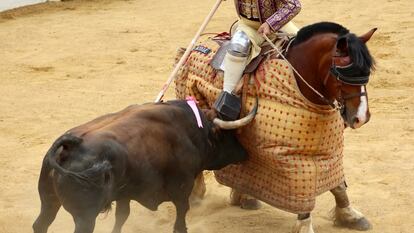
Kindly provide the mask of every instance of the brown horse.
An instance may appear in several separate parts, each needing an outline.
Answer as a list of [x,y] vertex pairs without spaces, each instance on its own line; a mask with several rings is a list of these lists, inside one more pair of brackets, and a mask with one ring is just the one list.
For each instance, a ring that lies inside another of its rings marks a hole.
[[[370,39],[376,29],[371,30],[365,34],[358,37],[342,26],[335,23],[321,22],[302,28],[294,38],[284,55],[294,71],[294,78],[302,96],[316,106],[321,106],[326,108],[330,106],[340,112],[345,125],[355,129],[360,127],[370,120],[366,84],[368,83],[371,72],[374,68],[374,62],[365,43]],[[346,192],[346,185],[343,177],[339,182],[329,188],[336,200],[336,207],[334,212],[336,224],[359,230],[367,230],[372,226],[363,215],[351,207]],[[189,58],[184,68],[192,75],[198,72],[214,77],[208,77],[206,82],[217,80],[213,70],[207,63],[211,57],[207,54],[209,49],[204,49],[207,60],[194,58],[194,54]],[[294,233],[314,233],[313,229],[310,214],[302,211],[298,211],[298,220],[295,227]],[[187,78],[182,76],[177,79],[177,96],[182,99],[184,95],[193,94],[192,89],[205,88],[206,84],[201,82],[190,87],[185,83]],[[257,203],[254,198],[233,190],[232,203],[247,208],[255,208]],[[200,102],[210,106],[215,98],[206,96],[201,93]],[[224,128],[234,128],[238,124],[216,120]],[[203,93],[211,93],[221,89],[217,86]],[[342,170],[342,157],[340,157],[341,162],[340,166]],[[200,183],[202,182],[202,176],[199,177]],[[248,193],[256,197],[255,193]],[[194,53],[201,52],[196,49]],[[199,185],[202,189],[204,185]]]

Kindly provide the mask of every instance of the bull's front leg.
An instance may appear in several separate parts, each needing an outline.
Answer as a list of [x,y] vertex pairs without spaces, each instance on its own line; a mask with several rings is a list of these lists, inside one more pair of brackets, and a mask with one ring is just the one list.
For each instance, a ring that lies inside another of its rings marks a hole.
[[364,231],[368,230],[372,228],[372,226],[369,221],[365,218],[363,214],[351,207],[346,191],[347,185],[344,183],[331,190],[331,193],[335,196],[336,206],[332,211],[332,215],[335,225],[348,228],[357,230]]
[[74,233],[93,233],[95,226],[96,216],[97,218],[98,213],[94,213],[93,212],[89,213],[83,213],[79,215],[73,215],[73,216],[75,223],[75,229]]
[[176,221],[174,225],[174,229],[173,233],[187,233],[186,220],[185,221],[186,216],[186,212],[187,213],[189,209],[189,205],[188,201],[183,201],[179,203],[174,203],[176,207]]
[[171,198],[171,202],[172,201],[176,208],[176,220],[174,225],[174,229],[173,233],[187,233],[186,219],[186,215],[190,207],[189,202],[189,198],[193,188],[194,183],[194,179],[190,176],[184,175],[178,175],[175,177],[170,176],[170,182],[167,188],[168,194]]
[[116,215],[115,224],[112,233],[121,233],[122,226],[123,226],[127,219],[130,213],[130,200],[126,199],[122,199],[124,200],[120,200],[116,201],[116,210],[115,217]]

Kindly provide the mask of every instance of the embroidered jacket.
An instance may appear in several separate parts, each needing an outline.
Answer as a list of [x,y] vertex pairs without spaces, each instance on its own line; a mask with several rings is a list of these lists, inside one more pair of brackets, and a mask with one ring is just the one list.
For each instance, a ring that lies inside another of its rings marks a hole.
[[238,15],[251,19],[260,21],[262,23],[267,22],[274,31],[278,30],[298,14],[301,9],[301,5],[299,0],[235,0],[235,4]]

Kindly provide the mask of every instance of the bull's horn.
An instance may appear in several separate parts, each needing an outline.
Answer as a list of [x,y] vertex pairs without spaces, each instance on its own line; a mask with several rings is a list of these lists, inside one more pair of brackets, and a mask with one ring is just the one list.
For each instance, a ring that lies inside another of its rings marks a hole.
[[242,127],[250,123],[254,118],[257,112],[258,108],[258,97],[256,97],[255,105],[251,112],[246,116],[245,117],[238,120],[232,121],[224,121],[220,119],[216,118],[213,121],[213,123],[219,127],[219,128],[228,130],[235,129]]

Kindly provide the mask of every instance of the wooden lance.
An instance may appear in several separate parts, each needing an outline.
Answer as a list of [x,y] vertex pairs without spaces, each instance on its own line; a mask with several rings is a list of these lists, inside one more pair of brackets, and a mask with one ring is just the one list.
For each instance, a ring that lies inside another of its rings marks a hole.
[[160,102],[162,99],[165,93],[169,87],[171,83],[175,78],[180,68],[185,62],[190,54],[195,44],[199,38],[201,34],[205,29],[209,22],[212,18],[215,13],[223,0],[217,0],[216,4],[214,6],[206,18],[193,39],[190,43],[186,50],[184,54],[176,65],[173,71],[170,75],[166,83],[164,84],[162,89],[158,95],[155,101],[156,102]]

